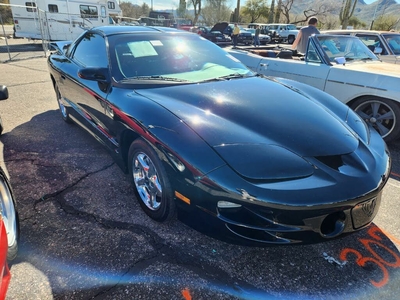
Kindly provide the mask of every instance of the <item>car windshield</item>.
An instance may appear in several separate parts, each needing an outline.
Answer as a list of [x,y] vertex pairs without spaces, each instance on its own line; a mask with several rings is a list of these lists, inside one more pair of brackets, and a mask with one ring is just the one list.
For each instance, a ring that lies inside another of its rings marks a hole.
[[325,52],[331,62],[335,62],[335,58],[344,57],[346,60],[346,62],[358,61],[375,60],[379,60],[375,55],[361,40],[355,37],[336,35],[338,36],[324,35],[323,34],[316,36],[322,48]]
[[[144,35],[132,34],[127,35],[117,35],[109,37],[110,53],[110,58],[113,66],[112,71],[114,79],[123,83],[138,80],[158,80],[193,83],[223,78],[227,79],[231,75],[250,76],[254,76],[254,73],[232,56],[215,44],[195,34],[175,34],[157,35],[149,34]],[[231,78],[239,78],[237,76]]]
[[400,34],[385,34],[384,37],[386,40],[389,46],[395,55],[400,55]]

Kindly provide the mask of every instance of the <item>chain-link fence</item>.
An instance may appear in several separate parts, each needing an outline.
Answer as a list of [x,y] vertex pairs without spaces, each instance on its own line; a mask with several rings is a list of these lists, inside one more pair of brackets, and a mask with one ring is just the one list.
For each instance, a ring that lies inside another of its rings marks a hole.
[[88,5],[78,4],[74,3],[67,9],[68,13],[60,11],[65,8],[55,4],[49,4],[46,12],[36,6],[36,2],[24,2],[29,6],[19,5],[13,5],[0,3],[0,62],[6,62],[19,59],[24,59],[47,56],[49,49],[49,41],[73,40],[86,29],[96,26],[111,24],[116,24],[108,13],[105,5],[96,3]]
[[[0,3],[0,62],[5,63],[10,61],[17,60],[27,59],[39,57],[46,57],[48,52],[48,41],[45,39],[39,39],[17,38],[15,35],[14,26],[12,18],[11,5],[5,4]],[[43,12],[38,11],[38,18],[42,17],[44,16]],[[46,36],[44,32],[43,36]]]

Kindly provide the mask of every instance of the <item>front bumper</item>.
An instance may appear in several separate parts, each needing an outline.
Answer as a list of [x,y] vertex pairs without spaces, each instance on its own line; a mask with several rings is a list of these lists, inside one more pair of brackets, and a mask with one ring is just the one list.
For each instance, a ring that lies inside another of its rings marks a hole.
[[[389,177],[391,166],[391,160],[380,136],[378,140],[372,139],[370,145],[378,152],[370,151],[371,157],[358,151],[356,155],[364,155],[365,161],[369,161],[368,169],[361,171],[358,164],[353,163],[349,156],[344,157],[344,166],[333,169],[333,165],[328,161],[314,159],[314,164],[319,166],[315,170],[313,175],[295,180],[271,182],[267,183],[247,181],[226,166],[212,172],[195,183],[195,193],[187,193],[193,200],[190,205],[193,210],[205,212],[204,216],[213,227],[211,231],[213,236],[229,235],[231,240],[242,242],[254,242],[258,244],[278,244],[307,243],[331,239],[362,229],[371,223],[378,212],[381,201],[382,191]],[[350,165],[356,166],[352,171]],[[362,145],[360,149],[367,150]]]
[[238,238],[260,243],[277,244],[282,244],[312,242],[319,240],[324,240],[334,238],[346,233],[357,231],[369,225],[377,214],[381,201],[381,192],[376,193],[372,193],[352,201],[343,206],[337,205],[331,205],[312,207],[297,207],[277,209],[263,208],[255,206],[244,205],[240,207],[232,208],[225,208],[217,207],[217,212],[215,216],[222,222],[222,225]]

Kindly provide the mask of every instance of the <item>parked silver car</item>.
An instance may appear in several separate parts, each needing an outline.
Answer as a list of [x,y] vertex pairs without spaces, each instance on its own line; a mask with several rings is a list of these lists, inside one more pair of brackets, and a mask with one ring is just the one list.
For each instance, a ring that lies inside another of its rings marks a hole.
[[[260,32],[259,36],[259,40],[261,45],[265,45],[267,44],[271,41],[271,37],[270,36],[266,34],[261,34]],[[251,32],[253,39],[254,42],[255,30],[257,29],[251,28],[245,28],[242,30],[248,31],[246,32]]]
[[[354,30],[330,30],[321,32],[322,33],[357,36],[361,40],[376,54],[378,54],[379,58],[383,61],[391,63],[400,64],[400,33],[396,32],[386,31],[355,30]],[[380,48],[380,53],[375,49]]]

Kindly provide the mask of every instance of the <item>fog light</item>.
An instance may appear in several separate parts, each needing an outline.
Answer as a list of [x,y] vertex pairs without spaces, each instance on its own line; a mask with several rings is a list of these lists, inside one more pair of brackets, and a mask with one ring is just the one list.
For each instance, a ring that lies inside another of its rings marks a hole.
[[341,211],[330,214],[326,217],[325,218],[322,223],[320,228],[322,236],[326,238],[331,238],[336,237],[342,233],[345,227],[345,225],[346,215]]
[[238,208],[242,206],[242,205],[239,204],[226,201],[218,201],[217,205],[219,209],[220,208]]

